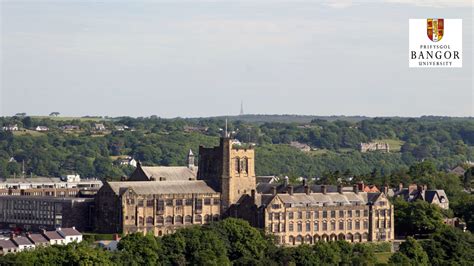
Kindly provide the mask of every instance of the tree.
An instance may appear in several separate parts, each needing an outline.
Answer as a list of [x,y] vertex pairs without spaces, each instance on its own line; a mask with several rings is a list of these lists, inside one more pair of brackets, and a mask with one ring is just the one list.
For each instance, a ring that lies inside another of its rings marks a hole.
[[390,257],[388,263],[389,265],[400,266],[411,266],[412,264],[411,260],[404,254],[398,251],[397,251]]
[[414,202],[407,202],[400,198],[396,198],[393,203],[394,203],[395,215],[394,213],[395,221],[395,231],[402,235],[420,235],[429,234],[435,232],[437,228],[441,227],[443,224],[443,215],[439,207],[421,200],[418,200]]
[[56,117],[60,115],[60,113],[58,112],[52,112],[48,115],[51,116],[56,116]]
[[121,252],[119,258],[121,262],[125,264],[142,265],[154,265],[158,263],[162,254],[162,250],[160,242],[156,240],[154,236],[149,234],[145,236],[140,233],[133,233],[135,234],[130,234],[122,238],[117,247]]
[[416,265],[428,265],[429,261],[427,253],[423,250],[423,248],[418,242],[418,241],[411,237],[407,237],[406,241],[401,244],[399,250],[402,253],[406,256]]

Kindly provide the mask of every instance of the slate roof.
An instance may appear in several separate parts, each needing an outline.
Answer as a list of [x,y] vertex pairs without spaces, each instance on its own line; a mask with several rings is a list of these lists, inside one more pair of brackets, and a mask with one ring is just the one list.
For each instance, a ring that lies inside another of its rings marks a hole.
[[356,202],[364,206],[368,201],[367,200],[368,193],[361,192],[357,194],[353,192],[346,192],[342,193],[327,193],[326,194],[320,193],[313,193],[309,194],[301,193],[294,193],[293,195],[287,194],[279,194],[277,195],[283,203],[288,204],[294,204],[313,205],[313,206],[317,205],[321,206],[326,205],[338,205],[336,204],[350,205]]
[[74,228],[61,228],[59,231],[63,234],[61,235],[68,236],[78,236],[82,235],[81,233]]
[[17,247],[13,241],[9,239],[7,240],[0,239],[0,247],[4,249],[17,248]]
[[23,245],[33,245],[33,243],[26,237],[21,236],[17,236],[13,238],[13,242],[17,244],[18,246]]
[[46,231],[43,233],[46,238],[50,240],[60,240],[65,239],[56,231]]
[[[277,191],[277,193],[287,193],[288,187],[291,185],[287,185],[279,183],[258,183],[256,189],[258,194],[259,193],[268,194],[272,193],[272,188],[275,187]],[[301,184],[296,184],[291,186],[293,186],[293,192],[296,193],[305,193],[305,185]],[[318,193],[322,192],[322,187],[321,185],[317,185],[311,184],[309,186],[312,192]],[[326,192],[335,192],[339,191],[337,186],[330,185],[326,185]],[[349,192],[353,191],[353,187],[343,187],[343,191],[345,192]]]
[[149,179],[153,177],[156,181],[164,178],[168,181],[176,181],[185,180],[196,179],[197,175],[197,167],[191,169],[186,166],[152,166],[154,167],[146,166],[142,166],[143,171],[147,175]]
[[215,193],[217,192],[207,185],[204,181],[199,180],[197,181],[134,181],[112,182],[106,183],[109,185],[116,195],[121,195],[130,188],[136,193],[140,195],[167,194],[191,194],[189,193],[208,194]]
[[31,234],[27,237],[35,244],[47,243],[49,242],[43,235],[39,234]]

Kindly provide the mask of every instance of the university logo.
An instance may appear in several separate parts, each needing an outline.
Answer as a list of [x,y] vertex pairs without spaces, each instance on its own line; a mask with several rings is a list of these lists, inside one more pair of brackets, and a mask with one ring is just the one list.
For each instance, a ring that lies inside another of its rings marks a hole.
[[409,46],[408,55],[410,68],[458,68],[462,67],[462,19],[440,18],[424,18],[422,19],[409,19]]
[[427,34],[430,40],[434,42],[438,42],[439,41],[443,38],[444,32],[444,19],[438,19],[430,18],[428,19],[427,20]]

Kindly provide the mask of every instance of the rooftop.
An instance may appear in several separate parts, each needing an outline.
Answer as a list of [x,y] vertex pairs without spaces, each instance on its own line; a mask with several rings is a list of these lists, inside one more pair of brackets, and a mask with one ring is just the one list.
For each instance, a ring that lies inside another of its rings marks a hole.
[[122,194],[129,189],[131,189],[136,193],[142,195],[165,194],[192,194],[190,193],[208,194],[217,193],[203,181],[187,181],[168,181],[164,182],[158,181],[151,181],[147,182],[139,181],[108,182],[112,190],[118,195]]

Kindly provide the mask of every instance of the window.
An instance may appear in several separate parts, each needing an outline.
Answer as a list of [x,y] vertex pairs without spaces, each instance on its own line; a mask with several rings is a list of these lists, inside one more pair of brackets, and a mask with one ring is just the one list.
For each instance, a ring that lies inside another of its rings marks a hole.
[[197,211],[203,210],[202,209],[202,199],[196,199],[195,208]]
[[173,206],[173,200],[172,199],[168,199],[167,201],[166,199],[166,206]]
[[234,171],[237,173],[241,172],[240,171],[240,160],[239,158],[235,158],[234,161]]
[[337,211],[333,210],[331,212],[331,218],[335,218],[336,214],[336,212]]
[[177,215],[175,218],[175,224],[182,224],[183,223],[183,219],[181,215]]
[[331,221],[331,229],[332,231],[336,230],[336,223],[333,219],[333,221]]
[[249,159],[245,158],[241,160],[240,171],[243,172],[248,173],[248,160]]
[[211,199],[209,198],[205,198],[204,201],[204,205],[208,206],[211,205]]
[[314,211],[314,218],[317,219],[319,218],[319,211]]
[[360,229],[360,222],[358,219],[355,223],[355,229],[358,230]]
[[368,217],[368,210],[364,210],[364,217]]
[[206,223],[210,223],[212,220],[212,216],[210,215],[205,215],[205,221]]
[[302,219],[302,213],[300,210],[298,213],[298,219]]
[[160,212],[164,211],[164,201],[162,200],[158,200],[157,205],[157,211],[162,211]]
[[147,207],[153,207],[154,203],[154,200],[147,200]]
[[139,200],[138,203],[138,207],[143,207],[143,200]]
[[360,217],[361,213],[360,210],[356,210],[356,217]]
[[157,224],[163,224],[164,223],[164,219],[163,216],[158,216],[156,222],[157,220]]
[[327,231],[328,230],[327,221],[323,221],[323,231]]
[[202,216],[201,215],[197,215],[195,218],[195,222],[198,223],[202,223]]
[[182,206],[183,204],[183,200],[181,199],[176,199],[176,206]]
[[347,217],[352,217],[352,210],[348,210],[347,213]]
[[172,224],[173,222],[173,217],[171,216],[167,216],[165,221],[167,225],[168,224]]
[[289,226],[289,231],[292,232],[294,231],[294,227],[293,223],[290,223]]
[[347,230],[352,230],[352,220],[348,220],[347,223]]
[[185,223],[188,224],[192,223],[192,216],[191,215],[187,215],[186,217],[185,215]]
[[306,219],[311,219],[311,213],[312,212],[308,211],[306,213]]
[[366,229],[368,229],[368,221],[366,220],[364,220],[363,224],[363,228]]
[[302,232],[302,225],[303,224],[299,223],[297,225],[297,230],[298,232]]
[[139,225],[143,225],[144,221],[144,218],[143,217],[139,217]]
[[311,231],[311,225],[309,221],[307,222],[306,223],[306,231],[309,232]]
[[218,198],[214,198],[213,200],[213,204],[216,205],[220,205],[220,199]]
[[339,217],[342,218],[344,217],[344,210],[340,210],[339,213]]
[[314,222],[314,231],[319,231],[319,222],[315,221],[317,222]]
[[280,218],[280,213],[273,213],[274,219],[275,220],[279,220]]
[[288,219],[293,219],[294,217],[293,218],[294,214],[293,212],[289,212],[288,215]]
[[385,217],[386,213],[386,211],[385,210],[381,210],[381,214],[380,215]]
[[341,220],[339,222],[339,230],[344,230],[344,222],[345,221]]
[[323,218],[327,218],[327,211],[323,211]]
[[153,225],[153,217],[149,216],[146,218],[146,224],[149,225]]
[[193,200],[191,199],[186,199],[185,202],[186,206],[192,206]]

